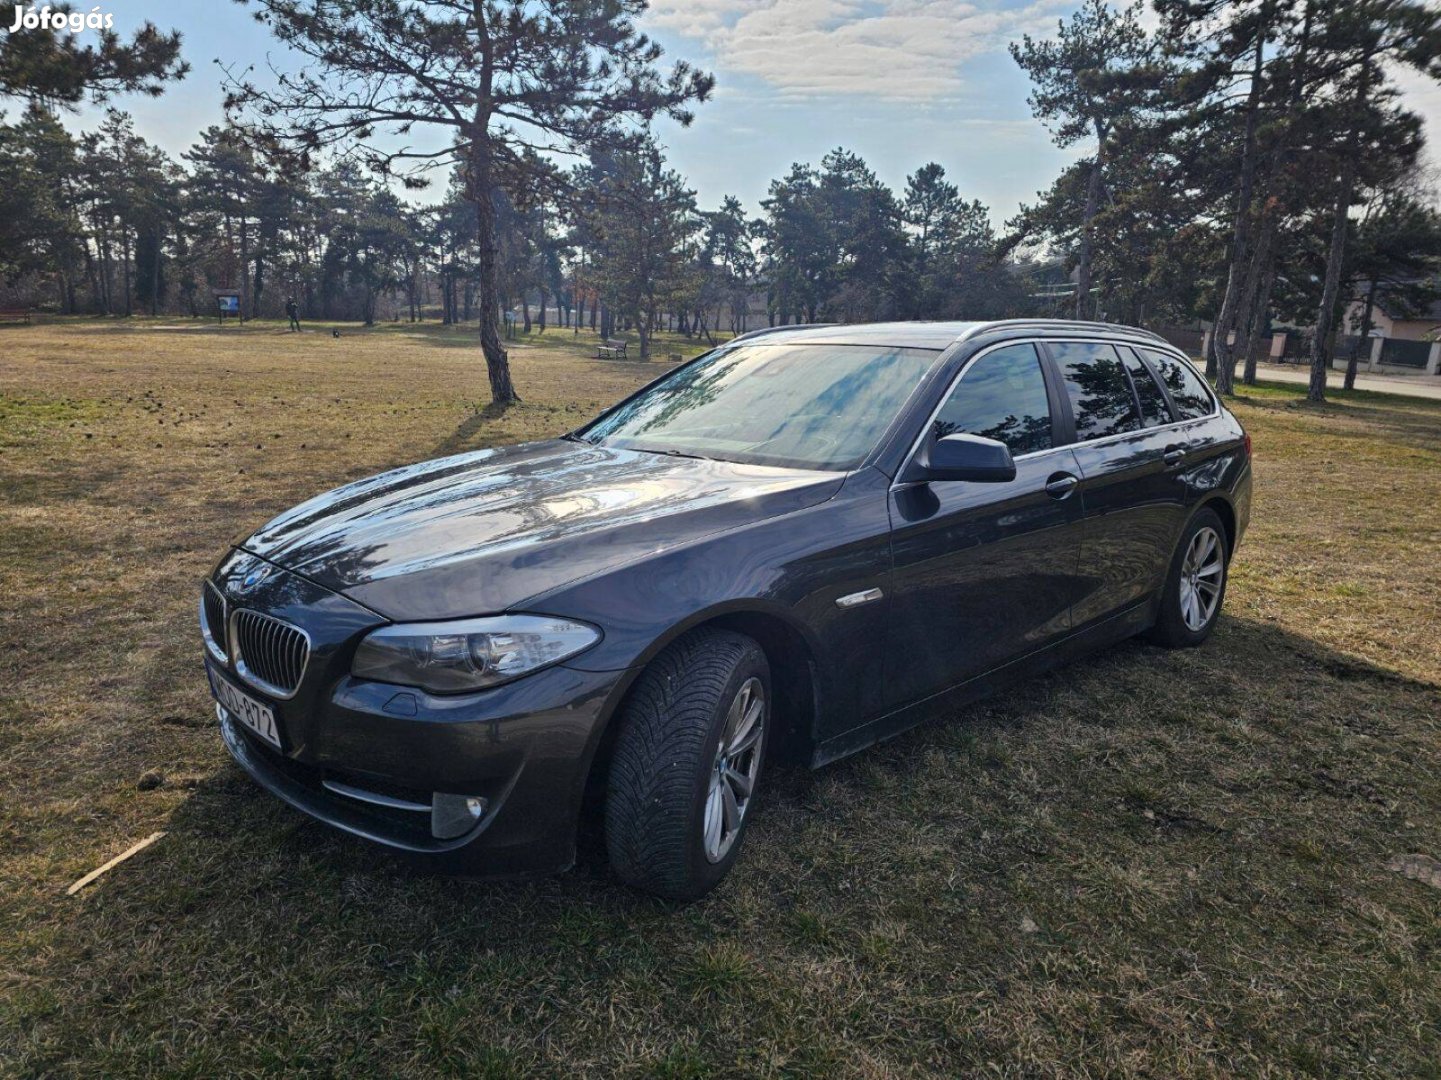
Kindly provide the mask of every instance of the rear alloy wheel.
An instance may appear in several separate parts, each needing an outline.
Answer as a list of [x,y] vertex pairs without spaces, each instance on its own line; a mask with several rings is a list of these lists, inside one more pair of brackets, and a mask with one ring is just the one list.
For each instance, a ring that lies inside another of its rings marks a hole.
[[1214,627],[1224,599],[1228,567],[1228,555],[1225,530],[1219,517],[1212,509],[1201,509],[1183,532],[1162,590],[1157,621],[1150,635],[1157,643],[1170,647],[1186,647],[1198,645],[1206,639]]
[[1202,632],[1211,621],[1219,604],[1225,570],[1222,552],[1222,542],[1216,530],[1208,526],[1200,529],[1194,534],[1187,548],[1181,572],[1179,585],[1182,616],[1187,628],[1193,632]]
[[738,855],[761,775],[770,715],[770,676],[765,654],[753,639],[730,631],[703,629],[684,635],[655,658],[639,678],[617,720],[619,727],[610,766],[605,809],[606,847],[613,870],[625,883],[673,900],[697,900],[719,884]]

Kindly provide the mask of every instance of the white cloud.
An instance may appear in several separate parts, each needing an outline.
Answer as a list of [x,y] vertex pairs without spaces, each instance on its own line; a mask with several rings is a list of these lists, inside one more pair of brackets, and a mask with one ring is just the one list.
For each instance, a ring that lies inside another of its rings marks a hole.
[[1025,6],[1004,11],[990,0],[653,0],[646,21],[655,27],[693,39],[710,54],[715,67],[756,76],[786,95],[852,94],[897,101],[930,101],[958,94],[964,85],[964,63],[981,54],[1000,50],[1026,33],[1044,36],[1054,32],[1058,17],[1075,7],[1075,0],[1033,0]]

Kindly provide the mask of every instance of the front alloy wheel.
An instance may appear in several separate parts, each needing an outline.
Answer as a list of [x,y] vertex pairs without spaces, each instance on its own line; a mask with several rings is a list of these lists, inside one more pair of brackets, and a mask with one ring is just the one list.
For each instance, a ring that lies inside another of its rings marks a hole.
[[759,678],[752,677],[743,684],[731,703],[713,763],[703,822],[703,841],[706,857],[713,864],[724,858],[739,835],[760,768],[759,748],[764,732],[766,703],[764,689]]

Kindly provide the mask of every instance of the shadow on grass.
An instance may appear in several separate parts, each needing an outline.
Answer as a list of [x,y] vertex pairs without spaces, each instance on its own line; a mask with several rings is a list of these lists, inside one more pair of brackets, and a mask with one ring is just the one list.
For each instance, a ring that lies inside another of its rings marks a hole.
[[471,445],[471,441],[486,424],[500,420],[512,406],[492,402],[483,408],[475,411],[469,416],[445,439],[440,442],[431,453],[430,457],[443,457],[467,450],[480,448]]
[[[229,763],[193,788],[165,822],[170,835],[65,906],[63,938],[64,1002],[14,1014],[38,1033],[25,1059],[32,1067],[109,1056],[115,1065],[224,1061],[234,1068],[350,1059],[361,1072],[411,1071],[503,1047],[513,1074],[641,1059],[647,1046],[698,1045],[722,1075],[734,1060],[738,1016],[753,1039],[834,1065],[855,1041],[954,1076],[1016,1054],[1040,1032],[1058,1040],[1054,1053],[1092,1055],[1099,1037],[1158,1062],[1181,1045],[1205,1063],[1333,1052],[1333,1033],[1396,1064],[1424,1051],[1387,1019],[1386,1000],[1428,992],[1429,960],[1409,944],[1435,914],[1428,891],[1383,869],[1387,854],[1410,849],[1399,819],[1437,798],[1431,764],[1441,690],[1260,622],[1227,618],[1204,649],[1172,652],[1131,641],[982,701],[817,772],[783,768],[770,774],[741,860],[727,883],[705,902],[677,908],[624,889],[593,864],[557,877],[500,882],[450,877],[314,822],[272,798]],[[989,1027],[947,1026],[956,1000],[984,999]],[[1276,978],[1296,991],[1283,1002],[1266,994]],[[1034,1027],[1032,1017],[1059,1015],[1068,1025]],[[108,1018],[124,999],[126,1035]],[[1207,1020],[1174,1028],[1175,1010]],[[1130,1003],[1092,1015],[1105,999]]]

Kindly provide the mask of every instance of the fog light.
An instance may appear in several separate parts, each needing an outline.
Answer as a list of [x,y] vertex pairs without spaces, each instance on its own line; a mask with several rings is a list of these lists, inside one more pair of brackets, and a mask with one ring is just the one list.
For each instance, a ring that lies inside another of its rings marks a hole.
[[452,839],[463,835],[472,830],[485,812],[487,800],[481,797],[438,793],[434,793],[432,805],[432,836],[437,839]]

